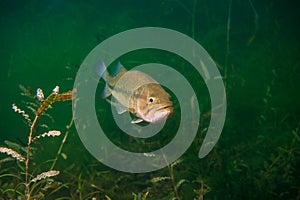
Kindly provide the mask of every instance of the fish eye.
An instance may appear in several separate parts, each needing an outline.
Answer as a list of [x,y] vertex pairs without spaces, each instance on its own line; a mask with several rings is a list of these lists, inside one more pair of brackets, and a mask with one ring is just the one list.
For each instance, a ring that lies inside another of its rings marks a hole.
[[152,97],[151,97],[147,100],[149,100],[149,103],[153,103],[154,102],[154,98]]

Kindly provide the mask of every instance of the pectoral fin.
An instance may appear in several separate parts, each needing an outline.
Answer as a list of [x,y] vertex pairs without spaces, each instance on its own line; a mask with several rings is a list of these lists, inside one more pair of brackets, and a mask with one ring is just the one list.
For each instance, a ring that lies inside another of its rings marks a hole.
[[121,104],[117,102],[112,102],[111,100],[107,99],[105,100],[116,108],[118,114],[122,114],[127,111],[129,110],[124,106]]
[[129,110],[125,109],[127,108],[123,106],[124,105],[119,104],[115,106],[116,109],[118,114],[121,114]]
[[108,97],[112,94],[111,91],[111,90],[108,85],[109,84],[106,84],[104,89],[101,94],[101,98],[104,99]]

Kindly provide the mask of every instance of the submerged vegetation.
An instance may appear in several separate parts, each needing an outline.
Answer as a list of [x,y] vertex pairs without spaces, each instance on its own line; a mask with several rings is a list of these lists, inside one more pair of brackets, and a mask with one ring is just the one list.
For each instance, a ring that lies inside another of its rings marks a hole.
[[[15,98],[10,104],[15,113],[14,119],[22,118],[26,125],[26,132],[17,133],[20,138],[6,139],[10,133],[6,133],[0,146],[0,199],[77,199],[158,200],[249,199],[300,199],[300,122],[299,97],[300,64],[298,60],[300,45],[293,41],[293,37],[298,38],[289,32],[288,28],[293,25],[282,10],[278,1],[271,3],[252,1],[235,1],[231,0],[215,3],[215,1],[196,1],[185,2],[178,0],[164,0],[143,13],[143,17],[151,22],[151,26],[164,26],[184,32],[192,37],[207,49],[217,63],[225,84],[228,101],[226,121],[220,140],[209,155],[202,159],[197,158],[198,152],[210,121],[209,97],[202,97],[200,104],[202,114],[197,137],[185,154],[173,163],[166,163],[167,167],[151,173],[133,174],[118,172],[103,165],[86,151],[79,139],[73,124],[73,118],[67,119],[65,131],[60,124],[60,119],[65,118],[67,112],[72,112],[70,107],[61,107],[58,102],[72,99],[73,91],[60,93],[57,86],[45,99],[43,91],[39,88],[34,95],[30,89],[21,85],[22,99]],[[113,18],[111,13],[104,23],[91,33],[95,33],[97,41],[89,46],[84,46],[90,39],[83,40],[81,48],[84,53],[71,46],[51,49],[44,48],[53,54],[51,58],[40,56],[39,52],[33,51],[34,55],[27,54],[26,63],[36,67],[40,65],[28,58],[41,57],[41,63],[52,59],[56,53],[61,54],[54,63],[65,62],[64,58],[70,56],[75,62],[79,62],[78,56],[87,52],[101,41],[115,33],[146,24],[135,22],[132,17],[133,13],[138,16],[139,12],[131,10],[128,6],[125,11],[114,5],[119,15]],[[107,122],[110,136],[118,144],[133,147],[145,145],[144,141],[122,135]],[[39,28],[48,31],[50,44],[56,36],[53,32],[67,33],[67,45],[72,44],[72,31],[58,28],[55,23],[55,30]],[[83,9],[72,8],[75,14],[70,20],[71,29],[82,23],[80,14]],[[199,84],[199,97],[205,89],[191,71],[184,71],[193,83]],[[167,130],[160,141],[150,143],[158,146],[173,137]],[[9,67],[16,64],[17,53],[10,55]],[[128,61],[145,62],[146,54]],[[8,125],[22,129],[17,120]],[[154,8],[162,11],[162,15],[153,15]],[[99,108],[98,114],[105,117],[104,108]],[[84,24],[84,34],[88,33],[85,19]],[[162,22],[168,17],[174,21],[166,21],[167,26]],[[13,69],[9,69],[8,76],[13,76]],[[70,49],[77,52],[71,57]],[[67,83],[59,85],[66,88]],[[56,71],[50,79],[57,75]],[[74,67],[68,63],[68,68]],[[34,79],[39,82],[44,80]],[[26,138],[26,143],[21,139]]]
[[[33,144],[37,144],[41,138],[50,137],[56,137],[61,135],[61,132],[56,130],[51,130],[41,134],[36,133],[38,128],[37,127],[38,119],[53,103],[64,100],[71,100],[73,95],[71,91],[60,94],[58,85],[54,88],[52,93],[45,99],[44,98],[43,91],[38,87],[36,96],[33,96],[24,86],[20,86],[26,96],[31,97],[34,102],[27,102],[27,109],[30,109],[35,115],[34,120],[31,120],[30,115],[14,104],[12,105],[12,109],[17,113],[21,114],[24,118],[29,127],[28,141],[26,147],[23,147],[16,143],[6,141],[6,143],[9,147],[0,146],[0,152],[8,155],[16,160],[18,169],[14,174],[9,170],[5,169],[1,171],[1,178],[10,180],[14,180],[2,184],[1,196],[5,199],[39,199],[44,197],[45,193],[53,184],[57,184],[52,177],[59,175],[60,171],[53,169],[55,165],[56,159],[52,161],[52,165],[48,171],[45,171],[38,174],[38,169],[30,169],[34,167],[30,162],[34,155],[33,151],[34,149]],[[5,158],[0,161],[1,166],[6,162],[10,161],[10,159]],[[15,150],[23,150],[24,156]],[[61,184],[59,188],[65,186]]]
[[[66,157],[62,150],[66,142],[73,123],[71,118],[60,144],[51,150],[56,152],[54,159],[44,160],[40,163],[35,163],[35,155],[44,147],[39,143],[42,139],[51,141],[51,137],[60,137],[62,133],[43,123],[41,117],[53,119],[46,111],[51,106],[55,107],[55,102],[72,99],[73,91],[59,93],[57,86],[45,100],[42,90],[38,89],[36,95],[32,95],[27,88],[21,85],[22,94],[30,100],[25,101],[26,110],[33,113],[33,117],[13,103],[12,109],[23,117],[25,124],[29,125],[28,143],[24,146],[14,142],[7,141],[0,148],[0,152],[7,155],[0,160],[0,183],[1,187],[0,194],[1,198],[6,199],[125,199],[144,200],[149,199],[192,199],[197,200],[222,198],[223,199],[300,199],[299,173],[297,170],[300,166],[300,123],[296,113],[285,113],[284,109],[272,107],[273,91],[276,85],[277,73],[274,69],[261,100],[262,108],[254,121],[255,125],[245,140],[241,135],[246,132],[235,127],[234,118],[230,112],[224,132],[228,136],[222,138],[212,152],[205,158],[201,160],[196,156],[202,141],[202,135],[209,123],[209,114],[204,114],[200,122],[200,131],[199,135],[187,152],[178,160],[173,163],[166,163],[167,167],[156,172],[141,174],[130,174],[114,171],[103,166],[93,158],[81,155],[80,163],[89,163],[83,165],[70,163],[61,168],[57,168],[56,162],[60,156]],[[236,81],[234,72],[229,74],[230,81]],[[74,153],[70,148],[66,154]],[[232,139],[240,136],[240,140]]]

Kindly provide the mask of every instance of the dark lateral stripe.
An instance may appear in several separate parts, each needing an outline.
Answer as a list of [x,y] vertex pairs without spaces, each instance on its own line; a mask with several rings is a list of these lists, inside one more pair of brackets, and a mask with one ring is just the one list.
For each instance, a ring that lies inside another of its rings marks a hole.
[[[112,88],[110,89],[117,93],[125,94],[129,94],[129,91],[123,89],[117,88]],[[132,95],[132,94],[131,93],[131,95]]]

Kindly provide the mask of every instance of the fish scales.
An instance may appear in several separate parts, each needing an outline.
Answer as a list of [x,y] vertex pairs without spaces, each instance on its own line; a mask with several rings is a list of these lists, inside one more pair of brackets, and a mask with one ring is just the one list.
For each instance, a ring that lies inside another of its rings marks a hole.
[[112,95],[123,105],[128,108],[133,107],[131,106],[130,105],[130,101],[135,101],[131,99],[133,98],[133,94],[135,94],[135,97],[139,96],[135,92],[142,86],[146,86],[146,84],[159,84],[159,83],[145,73],[138,71],[135,70],[131,71],[122,70],[116,77],[112,77],[108,76],[107,79],[108,83],[113,87],[112,91]]

